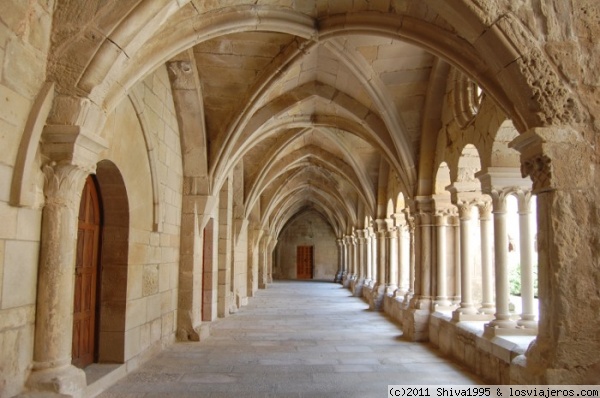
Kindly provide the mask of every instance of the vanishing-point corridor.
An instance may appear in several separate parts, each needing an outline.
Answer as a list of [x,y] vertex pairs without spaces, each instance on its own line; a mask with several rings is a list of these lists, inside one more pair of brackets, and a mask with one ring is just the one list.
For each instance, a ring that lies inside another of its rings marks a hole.
[[426,344],[403,341],[400,337],[402,332],[380,312],[369,311],[367,304],[358,298],[349,297],[349,291],[337,284],[321,282],[276,282],[262,291],[235,315],[218,321],[212,326],[210,338],[200,343],[176,343],[102,394],[101,398],[126,397],[337,397],[385,397],[387,384],[471,384],[479,382],[477,378],[439,355],[437,351]]

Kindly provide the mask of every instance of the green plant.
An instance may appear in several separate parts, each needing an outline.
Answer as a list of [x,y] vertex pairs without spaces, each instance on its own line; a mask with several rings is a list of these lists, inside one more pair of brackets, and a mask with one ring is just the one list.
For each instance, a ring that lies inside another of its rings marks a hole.
[[[521,296],[521,268],[520,264],[516,264],[509,272],[509,291],[510,295]],[[537,264],[533,266],[534,297],[538,298],[538,268]]]

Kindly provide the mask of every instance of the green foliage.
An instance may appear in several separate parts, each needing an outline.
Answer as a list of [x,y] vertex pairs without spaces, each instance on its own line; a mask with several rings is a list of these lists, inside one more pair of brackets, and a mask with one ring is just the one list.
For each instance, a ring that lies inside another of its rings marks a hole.
[[[520,264],[518,264],[510,270],[509,275],[509,289],[510,295],[519,296],[521,295],[521,268]],[[538,295],[538,266],[534,264],[533,268],[534,288],[534,295],[537,299]]]

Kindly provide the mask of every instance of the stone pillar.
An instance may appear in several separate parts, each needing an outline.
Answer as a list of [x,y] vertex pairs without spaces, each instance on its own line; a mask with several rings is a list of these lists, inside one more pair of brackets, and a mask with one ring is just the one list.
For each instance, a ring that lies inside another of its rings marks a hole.
[[365,228],[365,257],[366,255],[365,264],[366,272],[364,285],[371,286],[373,282],[373,276],[372,269],[373,263],[372,258],[373,260],[372,250],[373,232],[371,227]]
[[415,245],[415,233],[416,225],[415,227],[414,217],[407,213],[407,218],[409,238],[409,288],[404,300],[404,301],[407,306],[414,295],[415,289],[415,272],[416,262]]
[[91,171],[69,164],[52,164],[43,167],[46,181],[44,190],[45,200],[42,216],[40,256],[38,279],[35,335],[32,373],[27,382],[27,386],[30,390],[69,395],[77,397],[81,396],[86,386],[86,377],[83,371],[71,365],[72,357],[72,339],[74,296],[74,281],[78,219],[78,213],[82,192],[86,177]]
[[386,242],[387,225],[390,221],[382,219],[375,220],[377,227],[378,256],[377,269],[377,277],[376,282],[373,288],[372,295],[370,302],[370,308],[374,310],[379,310],[382,308],[383,298],[386,286],[386,264],[388,260]]
[[521,193],[518,198],[519,214],[520,242],[521,289],[522,313],[517,324],[525,328],[533,329],[537,329],[537,321],[535,320],[534,303],[534,290],[533,253],[534,249],[533,244],[534,233],[531,223],[532,214],[531,213],[531,191],[526,191]]
[[479,211],[480,224],[481,248],[482,283],[482,305],[478,312],[485,314],[493,314],[495,313],[492,277],[493,270],[492,259],[492,232],[491,217],[492,205],[490,199],[480,202],[478,207]]
[[495,319],[486,326],[486,334],[496,334],[496,329],[515,329],[516,323],[510,318],[509,303],[509,286],[508,263],[508,237],[506,221],[506,201],[507,191],[493,189],[491,191],[493,203],[494,225],[494,245],[495,267],[496,308]]
[[378,237],[376,229],[376,225],[370,229],[371,233],[371,273],[372,271],[371,280],[371,287],[374,287],[376,285],[378,276],[378,267],[379,259],[378,250],[379,246]]
[[461,253],[460,242],[460,222],[459,218],[457,214],[453,214],[450,218],[452,228],[454,244],[454,256],[453,260],[454,268],[454,295],[452,301],[452,305],[460,305],[461,297],[461,276],[460,257]]
[[365,230],[358,230],[355,232],[357,237],[355,240],[356,242],[356,251],[355,255],[356,259],[357,276],[355,279],[352,290],[353,296],[362,297],[362,289],[364,284],[365,278],[365,256],[366,252],[365,247],[366,241],[365,234]]
[[405,215],[401,214],[396,220],[396,224],[398,229],[398,288],[395,293],[396,297],[403,298],[408,292],[410,287],[409,284],[410,262],[410,246],[407,225]]
[[447,280],[447,254],[448,250],[447,243],[447,233],[448,225],[447,221],[448,217],[444,211],[439,211],[435,217],[435,221],[437,242],[437,294],[435,300],[435,308],[441,310],[449,308],[452,304],[448,297]]
[[345,260],[344,273],[342,283],[343,287],[348,287],[350,283],[351,273],[351,257],[349,239],[347,235],[343,237],[344,255],[344,262]]
[[272,283],[273,281],[273,275],[272,277],[273,269],[273,252],[276,246],[278,241],[275,237],[271,236],[267,254],[268,256],[268,262],[267,283]]
[[429,337],[429,318],[432,306],[432,286],[431,282],[432,262],[432,222],[433,200],[429,197],[423,197],[417,199],[417,209],[419,212],[417,217],[418,247],[415,254],[416,258],[415,287],[414,295],[409,303],[409,307],[404,314],[403,325],[404,335],[408,340],[415,341],[427,341]]
[[336,242],[337,242],[338,252],[338,270],[334,279],[334,283],[338,283],[342,282],[344,271],[344,253],[343,240],[341,239],[337,239]]
[[386,234],[388,253],[388,257],[386,273],[386,295],[394,295],[397,288],[398,278],[398,230],[396,226],[393,225],[388,228]]
[[594,249],[598,247],[598,234],[600,223],[596,215],[600,198],[600,187],[597,176],[597,135],[588,122],[583,122],[579,130],[566,126],[553,126],[532,129],[522,134],[510,144],[521,153],[522,172],[533,179],[533,192],[537,197],[540,320],[537,338],[529,347],[524,358],[514,358],[523,364],[529,373],[527,380],[530,384],[581,384],[597,382],[600,352],[598,304],[600,300],[600,258]]
[[471,211],[475,203],[474,201],[461,201],[456,205],[458,206],[460,223],[460,258],[461,280],[461,298],[460,307],[453,312],[453,321],[472,320],[476,319],[473,316],[477,314],[473,301],[472,294],[472,288],[471,284],[472,276],[471,247],[470,237],[471,217]]

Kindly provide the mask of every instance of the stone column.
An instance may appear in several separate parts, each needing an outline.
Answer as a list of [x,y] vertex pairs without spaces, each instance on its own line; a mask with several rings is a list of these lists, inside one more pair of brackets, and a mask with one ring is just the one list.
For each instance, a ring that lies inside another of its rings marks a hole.
[[470,231],[472,218],[471,211],[475,203],[474,201],[460,201],[457,205],[459,211],[460,227],[460,257],[461,279],[461,300],[460,307],[453,312],[453,320],[457,321],[468,320],[472,320],[471,316],[476,315],[477,311],[473,303],[471,282],[472,278],[472,272]]
[[[600,300],[600,258],[594,250],[598,245],[599,219],[596,215],[600,198],[597,161],[597,134],[589,121],[582,121],[577,128],[566,126],[552,126],[530,129],[511,142],[511,146],[521,153],[522,172],[533,179],[533,193],[537,198],[540,319],[538,336],[525,353],[525,358],[516,358],[530,375],[520,384],[583,384],[598,381],[598,367],[600,351],[598,304]],[[558,115],[548,122],[561,123]],[[571,121],[576,113],[568,112]]]
[[448,250],[447,243],[447,233],[448,225],[447,221],[448,217],[443,210],[436,214],[435,219],[437,242],[437,295],[435,301],[435,308],[440,310],[449,308],[452,304],[448,297],[447,284],[447,254]]
[[490,199],[480,202],[478,207],[479,211],[480,224],[481,248],[482,283],[482,304],[479,312],[483,314],[494,314],[495,311],[493,297],[494,297],[492,279],[493,268],[491,256],[492,256],[492,246],[491,217],[492,205]]
[[352,260],[351,257],[349,237],[346,235],[343,239],[344,250],[345,268],[343,279],[342,283],[345,288],[349,286],[352,274],[351,265]]
[[364,279],[365,271],[365,245],[366,241],[365,236],[365,230],[358,230],[355,232],[356,236],[355,240],[356,244],[355,256],[356,260],[357,275],[354,282],[352,290],[353,296],[362,297],[362,290],[365,278]]
[[407,306],[414,295],[415,289],[415,269],[416,265],[415,242],[415,227],[414,217],[407,213],[407,218],[409,238],[409,288],[404,300],[404,301]]
[[509,286],[508,263],[508,237],[506,221],[506,201],[507,191],[492,189],[491,191],[493,203],[494,225],[494,245],[495,267],[496,308],[495,319],[486,326],[486,334],[496,334],[496,329],[515,329],[516,323],[510,318],[509,303]]
[[334,282],[338,283],[342,282],[344,271],[344,253],[343,240],[338,238],[336,241],[337,242],[338,252],[338,270],[335,277]]
[[523,327],[533,329],[537,329],[537,321],[535,320],[534,303],[534,294],[533,249],[533,229],[531,223],[532,214],[530,205],[531,201],[531,191],[522,192],[518,199],[519,213],[520,241],[521,289],[522,309],[522,313],[517,324]]
[[372,248],[373,234],[372,229],[373,228],[369,227],[365,229],[365,250],[366,262],[365,266],[366,270],[365,280],[364,284],[367,286],[371,286],[373,281],[372,266],[373,262],[372,261],[373,257],[372,252]]
[[398,297],[403,299],[408,292],[410,287],[409,284],[410,262],[410,243],[406,241],[409,239],[407,225],[405,215],[401,213],[400,218],[397,218],[398,234],[398,259],[399,265],[398,269],[399,273],[398,278],[398,288],[395,294]]
[[378,267],[379,259],[378,250],[379,246],[378,237],[376,229],[376,226],[371,228],[371,273],[372,271],[371,279],[372,279],[371,283],[371,287],[374,287],[376,285],[378,276]]
[[459,218],[457,214],[453,214],[450,218],[452,225],[453,236],[454,244],[454,256],[453,260],[454,266],[454,295],[452,301],[452,305],[460,305],[461,297],[461,276],[460,257],[461,253],[460,240],[460,222]]
[[386,285],[386,263],[388,260],[386,242],[387,223],[385,219],[378,219],[375,220],[377,227],[378,256],[377,267],[377,279],[373,289],[372,296],[370,302],[370,308],[377,310],[381,309]]
[[40,256],[38,279],[35,336],[32,372],[26,386],[31,390],[48,392],[79,397],[86,386],[86,377],[83,371],[71,365],[72,357],[72,339],[74,296],[74,281],[78,219],[78,213],[82,192],[86,176],[91,172],[70,164],[62,165],[53,163],[43,167],[46,182],[44,190],[45,200],[42,216]]
[[394,295],[397,288],[398,278],[398,228],[392,225],[388,229],[386,235],[389,258],[387,262],[386,279],[386,295]]

